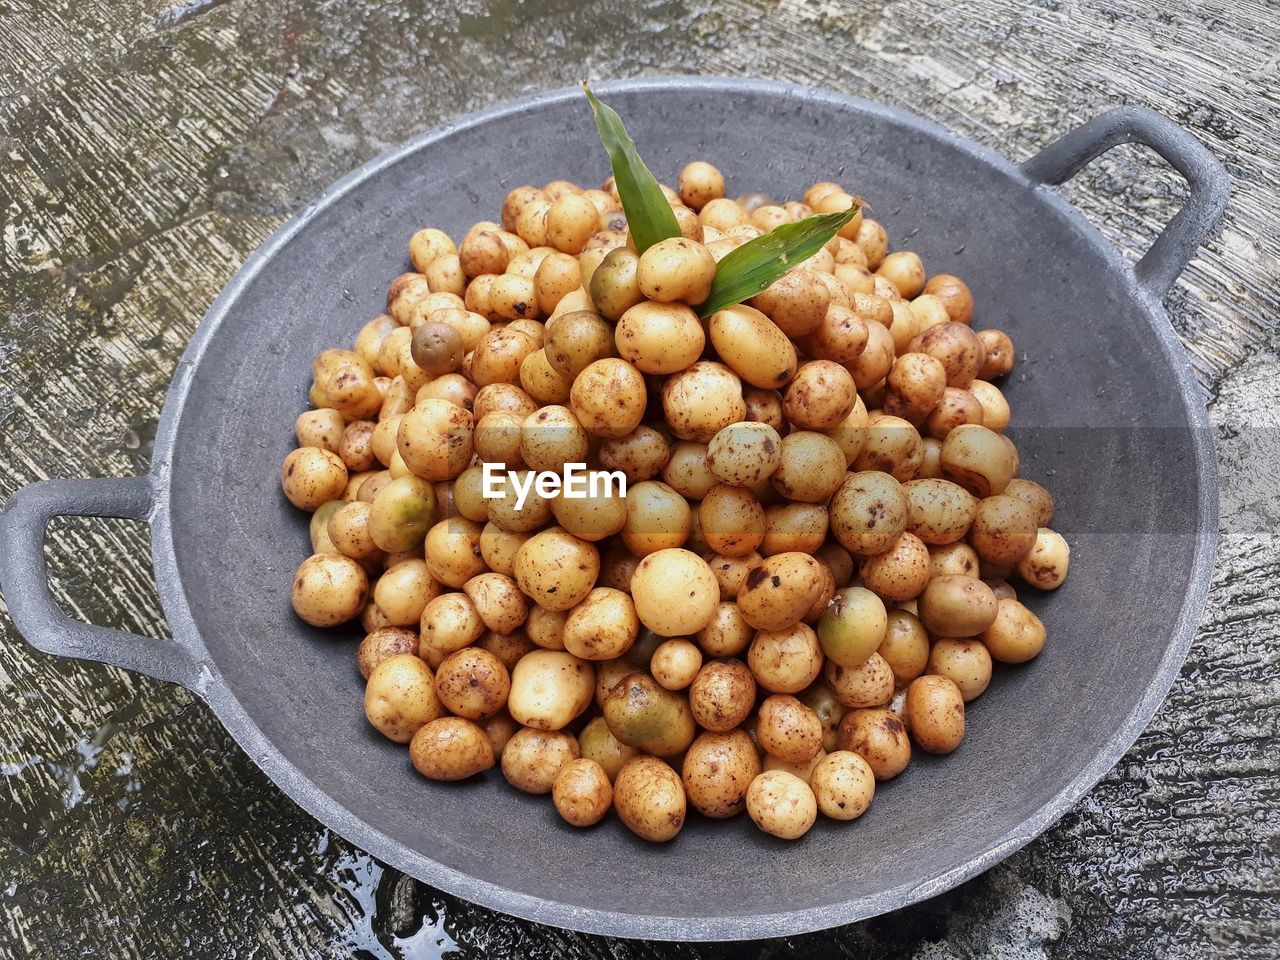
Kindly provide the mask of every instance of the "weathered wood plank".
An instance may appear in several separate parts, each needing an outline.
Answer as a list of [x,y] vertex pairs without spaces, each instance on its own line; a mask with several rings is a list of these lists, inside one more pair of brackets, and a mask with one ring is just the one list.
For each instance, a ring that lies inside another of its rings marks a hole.
[[[426,126],[517,93],[598,77],[681,71],[758,75],[820,84],[914,110],[1016,158],[1115,103],[1147,103],[1190,128],[1230,165],[1236,190],[1223,232],[1193,263],[1169,303],[1223,431],[1224,538],[1210,613],[1172,696],[1126,760],[1058,827],[995,871],[936,901],[832,934],[751,947],[746,954],[780,957],[793,950],[832,956],[1270,956],[1280,929],[1280,821],[1275,773],[1280,721],[1276,457],[1280,241],[1273,226],[1280,173],[1280,47],[1273,6],[1259,2],[1174,4],[1056,2],[1014,7],[992,0],[858,4],[836,0],[522,4],[483,0],[453,9],[428,3],[210,0],[185,4],[16,0],[0,21],[0,260],[5,281],[0,294],[0,497],[41,476],[120,475],[144,471],[161,401],[178,356],[208,303],[256,243],[330,179]],[[585,957],[732,956],[727,948],[677,949],[584,938],[499,918],[405,880],[333,837],[276,791],[198,703],[183,692],[101,667],[63,663],[32,652],[0,621],[0,956],[398,956]],[[138,524],[59,524],[50,553],[74,613],[136,630],[163,630],[145,562],[147,537]],[[1109,237],[1136,256],[1175,209],[1183,187],[1135,149],[1100,160],[1067,190]]]

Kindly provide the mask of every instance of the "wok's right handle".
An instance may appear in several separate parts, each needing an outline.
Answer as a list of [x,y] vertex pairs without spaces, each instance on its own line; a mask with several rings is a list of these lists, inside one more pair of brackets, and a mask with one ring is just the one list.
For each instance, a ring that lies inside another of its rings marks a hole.
[[1195,137],[1159,113],[1143,107],[1122,107],[1107,112],[1067,133],[1021,164],[1022,172],[1031,180],[1054,186],[1066,182],[1094,159],[1121,143],[1138,143],[1149,147],[1177,169],[1190,185],[1190,197],[1133,269],[1140,287],[1156,301],[1163,299],[1198,248],[1207,240],[1223,215],[1229,196],[1230,182],[1225,168]]

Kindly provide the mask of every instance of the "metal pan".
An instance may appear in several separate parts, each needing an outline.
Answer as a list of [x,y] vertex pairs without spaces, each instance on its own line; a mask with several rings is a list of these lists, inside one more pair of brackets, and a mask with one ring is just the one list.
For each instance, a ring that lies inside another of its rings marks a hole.
[[[305,405],[309,361],[322,347],[350,341],[361,323],[381,310],[388,280],[406,268],[406,241],[415,228],[431,223],[455,233],[488,216],[511,185],[562,178],[598,183],[608,172],[580,92],[562,91],[488,110],[426,134],[342,179],[256,252],[213,305],[180,364],[164,408],[150,476],[43,482],[19,491],[0,518],[0,582],[17,628],[41,651],[116,665],[182,684],[201,696],[271,779],[318,819],[388,863],[443,890],[502,911],[563,927],[631,937],[713,940],[796,934],[880,914],[939,893],[999,862],[1052,824],[1117,761],[1152,716],[1184,660],[1207,591],[1217,526],[1215,459],[1203,399],[1159,302],[1223,213],[1229,187],[1224,170],[1193,137],[1147,109],[1116,109],[1073,131],[1020,165],[912,116],[829,92],[726,79],[661,79],[603,85],[655,169],[669,179],[688,158],[705,157],[729,173],[731,190],[790,193],[817,179],[844,178],[869,200],[896,243],[920,251],[931,272],[954,272],[969,281],[978,304],[977,323],[1009,330],[1023,359],[1007,387],[1026,476],[1045,481],[1058,496],[1057,526],[1073,543],[1072,577],[1058,593],[1030,600],[1049,628],[1049,646],[1033,665],[1003,671],[971,711],[965,744],[948,759],[919,757],[856,824],[821,823],[797,844],[774,842],[741,817],[727,824],[693,818],[676,842],[658,847],[635,839],[615,820],[583,833],[561,824],[548,801],[509,790],[496,772],[462,786],[429,784],[411,769],[404,749],[382,740],[364,721],[351,637],[305,629],[289,612],[290,575],[306,544],[305,517],[287,506],[278,488],[278,465],[292,444],[291,421]],[[60,515],[126,517],[151,523],[155,572],[173,640],[148,638],[72,621],[51,600],[42,547],[48,520]],[[1128,141],[1153,148],[1190,182],[1188,202],[1142,259],[1132,266],[1053,190],[1101,153]]]

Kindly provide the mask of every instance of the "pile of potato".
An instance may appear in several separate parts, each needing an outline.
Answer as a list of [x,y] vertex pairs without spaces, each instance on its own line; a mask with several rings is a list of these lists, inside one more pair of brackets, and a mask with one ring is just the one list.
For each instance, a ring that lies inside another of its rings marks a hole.
[[[1013,368],[1014,346],[1000,330],[971,330],[975,304],[963,280],[926,272],[915,252],[889,252],[885,229],[860,213],[823,249],[748,303],[698,318],[718,261],[737,246],[789,220],[850,208],[856,200],[834,183],[819,183],[784,205],[758,194],[728,200],[718,169],[696,161],[666,191],[683,234],[636,255],[613,183],[587,190],[563,181],[511,190],[496,222],[478,222],[458,244],[435,228],[418,231],[408,245],[413,270],[392,281],[386,310],[359,330],[353,350],[327,349],[313,362],[312,409],[300,415],[281,479],[289,502],[311,513],[312,551],[293,579],[293,608],[306,623],[328,628],[358,618],[366,634],[356,653],[369,721],[432,780],[466,779],[496,765],[516,789],[550,796],[567,823],[588,827],[612,809],[639,836],[663,842],[681,831],[688,804],[710,818],[747,813],[768,834],[797,839],[823,815],[849,821],[869,808],[877,782],[900,775],[915,749],[953,752],[964,737],[966,704],[987,689],[995,663],[1022,664],[1041,652],[1046,631],[1009,582],[1054,590],[1067,575],[1068,544],[1049,527],[1054,500],[1038,483],[1019,478],[1019,453],[1003,433],[1011,412],[995,381]],[[518,471],[558,471],[568,462],[626,473],[627,496],[530,497],[519,510],[509,475],[498,498],[483,497],[483,461]]]

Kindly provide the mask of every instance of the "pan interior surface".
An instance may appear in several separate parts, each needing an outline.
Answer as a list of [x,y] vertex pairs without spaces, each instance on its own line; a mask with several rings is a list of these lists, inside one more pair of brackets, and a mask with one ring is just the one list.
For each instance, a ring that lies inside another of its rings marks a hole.
[[[362,324],[384,309],[386,286],[407,267],[407,239],[420,226],[438,226],[458,237],[476,220],[494,219],[509,188],[561,178],[594,185],[609,175],[584,99],[565,96],[458,126],[408,152],[321,205],[233,297],[203,350],[173,434],[168,512],[180,588],[213,663],[247,717],[322,796],[312,812],[341,808],[383,836],[373,852],[455,893],[448,869],[503,891],[559,905],[545,913],[494,894],[489,905],[587,929],[647,935],[766,935],[762,917],[805,911],[791,932],[900,907],[1024,830],[1023,841],[1046,826],[1039,814],[1101,754],[1141,702],[1167,653],[1193,573],[1200,488],[1188,408],[1155,327],[1164,317],[1134,296],[1123,264],[1067,209],[988,154],[902,117],[841,98],[747,85],[624,88],[609,94],[658,178],[669,183],[687,160],[708,159],[726,172],[729,196],[758,190],[789,199],[817,180],[836,179],[867,199],[895,249],[916,249],[930,273],[954,272],[970,283],[976,302],[975,327],[998,326],[1013,337],[1020,361],[1005,384],[1026,477],[1045,483],[1057,499],[1056,527],[1072,541],[1072,575],[1057,593],[1024,597],[1049,627],[1046,651],[1029,666],[999,669],[989,691],[969,708],[966,741],[950,758],[917,755],[903,777],[879,786],[871,810],[853,825],[821,821],[800,843],[786,844],[761,834],[744,815],[726,824],[692,816],[676,842],[659,846],[634,839],[615,818],[584,832],[561,823],[548,798],[520,795],[495,771],[461,785],[431,784],[412,771],[405,747],[386,742],[365,722],[354,652],[359,630],[308,630],[290,611],[291,573],[308,552],[307,519],[280,495],[278,466],[293,445],[292,421],[306,406],[310,360],[324,347],[350,344]],[[595,911],[635,918],[605,923]]]

